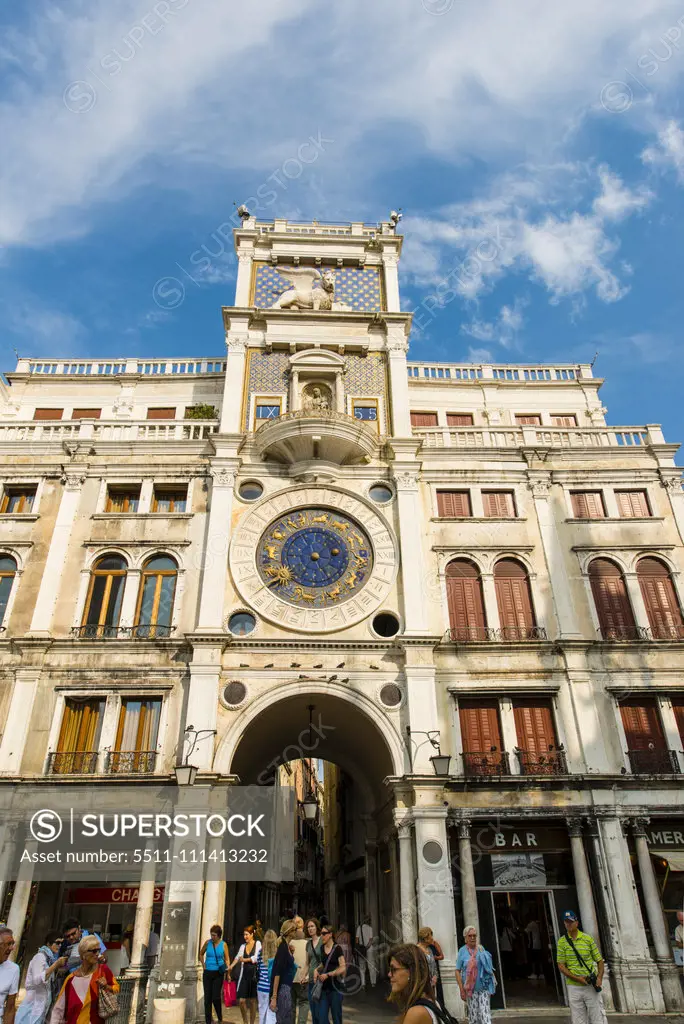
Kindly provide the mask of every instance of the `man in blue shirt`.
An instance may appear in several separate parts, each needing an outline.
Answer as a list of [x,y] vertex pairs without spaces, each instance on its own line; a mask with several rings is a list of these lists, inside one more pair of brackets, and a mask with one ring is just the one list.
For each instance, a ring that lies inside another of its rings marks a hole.
[[68,918],[63,925],[63,944],[58,955],[67,957],[66,974],[70,974],[80,966],[81,962],[78,946],[82,938],[94,934],[100,943],[100,957],[101,963],[107,950],[105,945],[100,936],[85,929],[81,928],[80,922],[75,918]]

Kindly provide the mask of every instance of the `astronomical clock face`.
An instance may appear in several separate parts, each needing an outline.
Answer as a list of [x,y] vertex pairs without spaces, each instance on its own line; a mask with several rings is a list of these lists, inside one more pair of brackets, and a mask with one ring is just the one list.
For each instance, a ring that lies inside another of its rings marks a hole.
[[348,516],[329,509],[319,507],[302,509],[295,513],[282,516],[265,531],[259,544],[257,556],[257,569],[266,586],[283,600],[300,607],[323,608],[349,600],[362,588],[372,569],[373,557],[370,539],[360,525]]
[[384,520],[376,510],[354,496],[329,487],[303,486],[279,493],[255,505],[242,516],[232,539],[229,558],[231,571],[237,589],[246,604],[265,619],[296,631],[311,633],[331,632],[354,624],[372,615],[390,595],[397,568],[396,542]]

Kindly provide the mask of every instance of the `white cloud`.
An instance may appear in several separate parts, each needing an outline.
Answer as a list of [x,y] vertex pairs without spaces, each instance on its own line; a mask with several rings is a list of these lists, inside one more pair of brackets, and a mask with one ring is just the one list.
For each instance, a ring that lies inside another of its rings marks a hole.
[[[26,33],[6,34],[0,59],[4,100],[0,108],[0,134],[6,145],[0,172],[0,238],[7,244],[39,244],[88,232],[100,203],[115,201],[139,187],[169,186],[168,168],[173,167],[173,186],[197,194],[207,167],[213,174],[248,168],[256,189],[274,187],[267,182],[311,137],[334,139],[334,160],[325,155],[325,195],[359,212],[363,187],[395,156],[387,148],[387,132],[411,138],[413,156],[425,150],[457,164],[474,159],[493,160],[549,151],[562,142],[564,127],[578,110],[594,109],[603,86],[672,20],[669,0],[577,0],[571,5],[491,0],[454,5],[444,17],[433,17],[415,0],[350,0],[323,8],[313,0],[263,0],[250,4],[210,0],[119,0],[64,0],[61,6],[39,0],[25,11]],[[652,88],[659,89],[661,76],[653,77]],[[165,20],[154,12],[171,9]]]
[[609,220],[619,221],[630,214],[645,208],[653,197],[653,193],[646,187],[642,185],[633,191],[626,187],[619,176],[604,165],[600,167],[598,172],[602,190],[601,194],[594,200],[593,209],[599,216]]
[[524,323],[522,309],[525,303],[517,298],[513,306],[507,305],[502,306],[495,321],[489,322],[476,319],[471,322],[461,326],[461,332],[479,341],[495,342],[505,347],[513,347],[517,339],[517,335]]
[[20,355],[25,354],[28,347],[32,356],[57,352],[67,357],[77,357],[87,354],[87,333],[83,325],[76,317],[45,305],[32,294],[19,294],[15,293],[11,300],[0,302],[0,316],[3,326],[3,330],[13,338]]
[[657,140],[655,144],[644,149],[641,155],[644,162],[665,170],[674,169],[677,173],[679,180],[684,182],[684,132],[675,120],[669,120],[658,132]]
[[469,347],[468,351],[467,360],[470,363],[490,363],[493,361],[491,351],[487,349],[483,348]]

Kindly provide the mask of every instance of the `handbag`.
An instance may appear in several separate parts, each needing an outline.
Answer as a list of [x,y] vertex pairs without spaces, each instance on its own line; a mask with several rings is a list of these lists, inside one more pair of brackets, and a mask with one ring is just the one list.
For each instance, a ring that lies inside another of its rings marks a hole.
[[589,967],[581,956],[574,943],[567,933],[565,937],[570,945],[578,961],[588,972],[588,981],[597,993],[602,991],[602,987],[597,984],[597,974]]
[[119,1013],[119,1002],[117,996],[106,987],[100,987],[98,995],[98,1006],[97,1011],[98,1015],[101,1019],[106,1020],[113,1017]]
[[[312,986],[311,997],[312,1001],[319,1002],[322,996],[324,983],[318,977]],[[324,969],[322,973],[326,973],[333,953],[336,947],[334,946],[327,958]]]
[[235,1006],[237,1002],[237,986],[235,982],[231,980],[227,980],[223,982],[222,991],[224,1005],[228,1008]]

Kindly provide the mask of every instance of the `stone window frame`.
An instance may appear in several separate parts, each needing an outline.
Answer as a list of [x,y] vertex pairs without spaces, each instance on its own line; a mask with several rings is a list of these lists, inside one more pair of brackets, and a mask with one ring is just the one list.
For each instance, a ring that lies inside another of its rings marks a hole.
[[17,516],[23,521],[27,521],[33,518],[37,518],[40,513],[40,506],[46,481],[44,477],[33,478],[21,476],[16,478],[3,478],[0,485],[0,489],[2,496],[9,490],[16,488],[25,488],[36,487],[36,492],[32,507],[30,512],[14,513],[16,512],[5,512],[0,514],[0,519]]
[[270,422],[270,420],[257,420],[256,412],[258,405],[278,405],[280,409],[279,417],[288,411],[286,393],[263,393],[259,392],[251,395],[249,400],[250,402],[249,417],[250,431],[255,432],[264,422]]
[[[526,503],[528,492],[519,481],[500,481],[477,483],[467,480],[462,481],[456,478],[445,480],[429,480],[428,485],[430,492],[430,507],[433,511],[431,518],[440,522],[483,522],[487,524],[497,522],[509,523],[526,521],[528,517]],[[467,517],[455,519],[440,517],[438,505],[437,492],[443,490],[466,490],[470,493],[471,515]],[[501,491],[512,492],[514,507],[516,512],[516,516],[502,518],[485,516],[482,491]]]
[[530,586],[532,609],[536,626],[541,629],[546,628],[547,621],[553,622],[552,615],[547,616],[540,613],[547,607],[537,587],[538,574],[533,567],[529,553],[520,551],[516,548],[502,548],[498,550],[482,550],[475,546],[468,548],[454,545],[453,547],[444,547],[439,550],[438,576],[440,584],[443,625],[442,636],[451,628],[448,603],[446,568],[451,561],[462,558],[472,561],[478,568],[482,582],[485,616],[488,628],[496,629],[500,628],[499,612],[494,585],[494,565],[502,559],[511,559],[519,561],[526,569]]
[[11,543],[8,544],[4,543],[0,545],[0,556],[13,558],[17,567],[15,572],[7,602],[4,618],[0,624],[3,628],[0,632],[0,635],[7,633],[21,577],[25,569],[25,561],[30,549],[30,545],[22,545],[25,549],[24,555],[20,548]]

